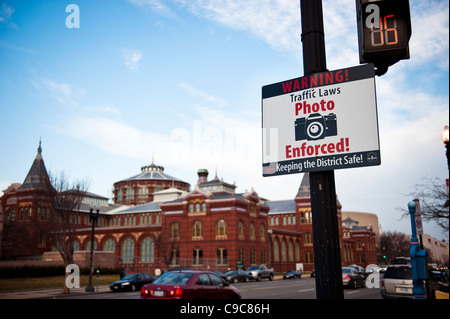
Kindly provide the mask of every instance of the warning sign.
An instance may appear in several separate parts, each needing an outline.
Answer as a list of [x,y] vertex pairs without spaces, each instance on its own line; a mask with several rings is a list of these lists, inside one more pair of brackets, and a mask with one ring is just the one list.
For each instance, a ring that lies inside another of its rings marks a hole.
[[375,87],[375,75],[373,65],[369,64],[350,68],[314,74],[299,78],[264,86],[262,90],[262,124],[263,146],[263,176],[269,176],[356,167],[380,165],[380,155]]

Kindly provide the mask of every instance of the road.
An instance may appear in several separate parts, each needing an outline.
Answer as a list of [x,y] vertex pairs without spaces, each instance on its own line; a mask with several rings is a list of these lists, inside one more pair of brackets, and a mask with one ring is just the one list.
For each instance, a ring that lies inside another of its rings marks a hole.
[[[273,281],[263,280],[259,282],[237,283],[232,285],[241,291],[242,299],[316,299],[315,284],[315,279],[310,277],[290,280],[275,280]],[[138,299],[141,292],[124,292],[118,293],[106,292],[102,293],[65,295],[55,298],[92,299]],[[380,289],[358,288],[360,289],[344,288],[344,299],[381,299]]]

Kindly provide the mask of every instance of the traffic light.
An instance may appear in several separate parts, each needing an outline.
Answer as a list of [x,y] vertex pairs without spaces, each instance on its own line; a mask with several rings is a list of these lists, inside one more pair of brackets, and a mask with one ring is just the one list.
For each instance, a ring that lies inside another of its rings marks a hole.
[[393,65],[402,59],[409,59],[409,40],[411,36],[411,20],[410,15],[409,0],[356,0],[360,63],[373,63],[376,68],[376,74],[380,76],[386,72],[389,66]]

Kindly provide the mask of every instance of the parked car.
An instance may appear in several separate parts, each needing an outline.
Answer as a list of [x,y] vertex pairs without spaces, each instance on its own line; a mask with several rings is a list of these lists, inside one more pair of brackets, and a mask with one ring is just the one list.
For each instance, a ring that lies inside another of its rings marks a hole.
[[354,267],[343,267],[342,270],[342,275],[343,285],[346,286],[355,288],[360,287],[362,287],[361,288],[365,286],[365,276]]
[[265,265],[261,265],[257,266],[252,266],[247,269],[247,274],[248,272],[249,279],[254,279],[258,281],[259,281],[264,278],[268,278],[269,280],[273,280],[274,276],[274,272],[273,268],[268,269]]
[[114,292],[123,291],[139,291],[143,285],[153,282],[156,278],[147,273],[133,273],[125,276],[120,280],[112,283],[110,286],[110,290]]
[[217,270],[215,271],[211,271],[220,277],[225,281],[229,283],[230,283],[228,280],[226,275],[221,272]]
[[287,272],[283,275],[283,279],[294,279],[296,278],[301,279],[301,275],[302,275],[301,271],[292,270]]
[[387,265],[380,265],[379,270],[380,273],[384,273],[386,270],[387,269]]
[[445,272],[440,270],[431,270],[427,273],[429,273],[429,283],[431,298],[435,298],[435,292],[438,291],[449,293],[449,282],[447,276]]
[[402,265],[392,265],[388,266],[384,274],[381,284],[381,296],[386,299],[389,298],[414,298],[413,291],[413,287],[411,267],[410,265]]
[[239,269],[238,270],[234,270],[228,271],[225,275],[226,277],[228,282],[232,283],[239,282],[248,282],[249,278],[248,279],[248,274],[245,270]]
[[241,299],[240,291],[227,283],[214,273],[207,271],[179,271],[165,273],[150,284],[144,285],[141,289],[140,299],[145,299],[205,299]]
[[368,275],[363,267],[359,266],[354,264],[355,265],[345,266],[348,267],[355,269],[356,271],[357,272],[361,274],[366,278]]
[[391,265],[411,265],[411,261],[410,257],[396,257],[391,261]]

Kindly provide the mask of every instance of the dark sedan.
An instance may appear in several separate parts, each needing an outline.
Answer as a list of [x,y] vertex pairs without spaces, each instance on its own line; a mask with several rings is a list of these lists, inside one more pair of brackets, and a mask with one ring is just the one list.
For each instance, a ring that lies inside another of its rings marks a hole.
[[217,275],[215,273],[207,271],[181,271],[177,272],[170,272],[163,275],[150,284],[144,285],[141,290],[140,299],[198,299],[240,299],[241,297],[239,290],[229,285]]
[[114,292],[123,291],[139,291],[143,285],[153,282],[156,278],[146,273],[132,273],[134,274],[129,274],[125,276],[120,280],[115,282],[110,285],[110,289]]
[[294,279],[296,278],[301,279],[301,271],[292,270],[287,272],[283,275],[283,279]]
[[245,270],[239,269],[237,270],[233,270],[229,271],[225,274],[227,281],[231,283],[240,282],[248,282],[249,278],[248,279],[248,274]]
[[342,269],[342,273],[343,285],[346,286],[355,288],[360,287],[364,287],[365,285],[365,276],[352,267],[343,267]]

